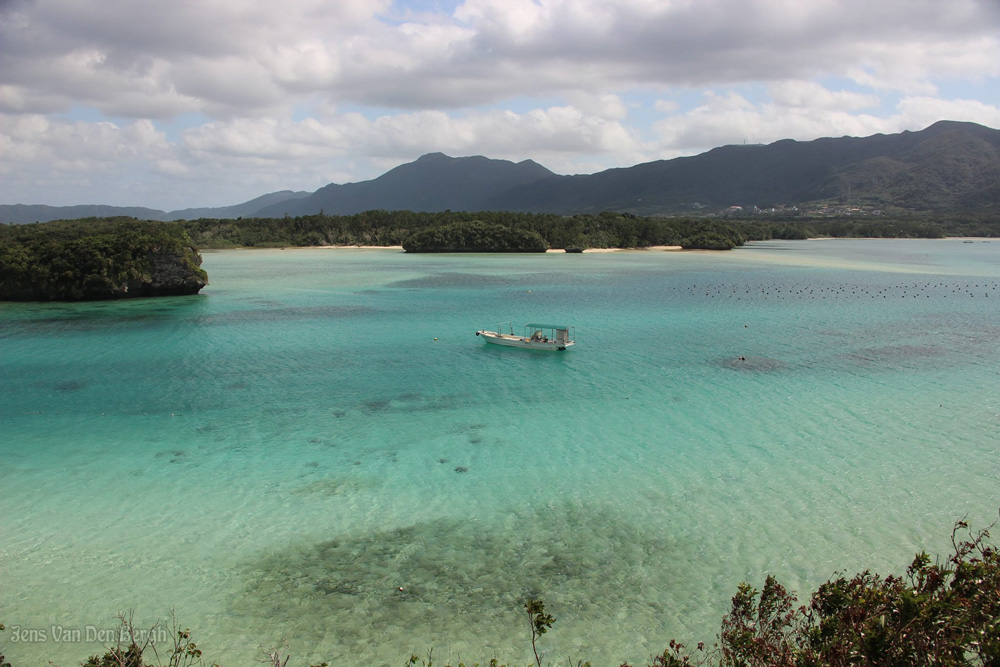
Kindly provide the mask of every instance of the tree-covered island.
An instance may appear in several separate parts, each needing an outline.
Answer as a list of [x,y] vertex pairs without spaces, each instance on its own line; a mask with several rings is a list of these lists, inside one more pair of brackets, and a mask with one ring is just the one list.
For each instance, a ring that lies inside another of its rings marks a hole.
[[986,214],[813,217],[796,215],[713,217],[705,218],[645,217],[610,211],[569,216],[555,214],[494,211],[465,212],[461,211],[426,212],[373,210],[351,215],[311,215],[277,218],[202,219],[172,222],[140,221],[130,218],[95,218],[20,225],[0,225],[0,300],[41,301],[109,299],[197,293],[208,281],[196,248],[358,246],[401,246],[408,252],[543,252],[547,249],[638,249],[659,246],[678,246],[684,249],[728,250],[750,241],[820,237],[939,238],[946,236],[1000,236],[1000,222]]
[[182,227],[168,223],[141,222],[129,219],[92,219],[23,225],[0,225],[0,301],[72,301],[197,294],[208,282],[207,273],[200,267],[202,259]]

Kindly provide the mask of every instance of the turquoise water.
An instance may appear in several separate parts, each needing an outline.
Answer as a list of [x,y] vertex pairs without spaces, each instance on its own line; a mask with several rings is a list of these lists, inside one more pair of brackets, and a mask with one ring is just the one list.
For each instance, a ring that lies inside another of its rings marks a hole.
[[[1000,243],[947,241],[768,241],[727,253],[630,252],[544,256],[410,255],[391,250],[264,250],[205,253],[211,284],[199,297],[110,303],[0,306],[0,620],[8,625],[5,650],[15,665],[74,664],[101,647],[53,629],[112,628],[116,611],[131,609],[146,626],[174,611],[209,657],[229,665],[252,664],[262,645],[288,644],[293,664],[396,665],[433,647],[436,660],[530,659],[530,640],[520,605],[527,594],[541,596],[558,621],[542,642],[548,660],[589,659],[600,665],[645,660],[672,639],[711,641],[739,581],[760,584],[768,573],[803,592],[842,570],[900,571],[918,548],[943,553],[956,518],[986,525],[999,508]],[[485,345],[473,332],[510,319],[574,324],[579,344],[565,353],[539,353]],[[11,641],[11,626],[37,631],[33,641]]]

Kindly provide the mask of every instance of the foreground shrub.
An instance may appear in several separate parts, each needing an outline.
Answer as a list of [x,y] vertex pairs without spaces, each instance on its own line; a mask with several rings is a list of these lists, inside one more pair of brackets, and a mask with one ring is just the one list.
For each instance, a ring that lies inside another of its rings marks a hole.
[[917,554],[903,576],[883,576],[866,571],[851,577],[839,576],[819,586],[807,605],[795,607],[796,598],[769,575],[760,592],[742,583],[722,624],[719,641],[713,651],[692,655],[674,642],[659,665],[716,664],[725,667],[789,666],[804,667],[863,665],[882,666],[939,665],[943,666],[1000,665],[1000,552],[988,541],[990,527],[974,533],[965,521],[959,521],[952,531],[953,553],[943,562],[934,562],[925,551]]

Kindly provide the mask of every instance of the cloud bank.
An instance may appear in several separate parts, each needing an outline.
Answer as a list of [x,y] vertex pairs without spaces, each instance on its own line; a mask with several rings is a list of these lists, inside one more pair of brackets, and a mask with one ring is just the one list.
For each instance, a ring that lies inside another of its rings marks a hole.
[[315,189],[327,183],[367,179],[427,152],[537,160],[557,172],[577,173],[700,152],[721,144],[917,130],[939,119],[966,120],[1000,128],[1000,4],[993,0],[810,0],[475,0],[460,2],[338,0],[153,2],[149,0],[0,0],[0,203],[105,203],[173,208],[233,204],[276,189]]

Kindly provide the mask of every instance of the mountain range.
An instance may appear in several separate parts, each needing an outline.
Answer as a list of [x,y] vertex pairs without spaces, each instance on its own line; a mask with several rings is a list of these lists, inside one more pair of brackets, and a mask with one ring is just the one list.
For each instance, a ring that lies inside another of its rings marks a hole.
[[940,121],[921,131],[863,137],[822,138],[811,141],[781,140],[768,145],[726,145],[695,156],[656,161],[587,175],[558,175],[531,160],[516,163],[479,156],[453,158],[440,153],[431,153],[366,182],[327,185],[312,193],[287,191],[271,193],[235,206],[165,212],[145,207],[0,205],[0,222],[19,223],[83,217],[123,215],[155,220],[293,216],[323,213],[346,215],[374,209],[424,211],[493,210],[569,214],[614,210],[642,215],[666,215],[732,207],[853,206],[936,212],[982,211],[1000,204],[1000,131],[969,122]]

